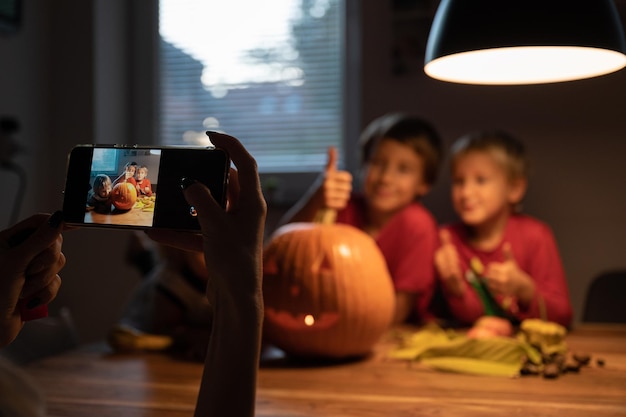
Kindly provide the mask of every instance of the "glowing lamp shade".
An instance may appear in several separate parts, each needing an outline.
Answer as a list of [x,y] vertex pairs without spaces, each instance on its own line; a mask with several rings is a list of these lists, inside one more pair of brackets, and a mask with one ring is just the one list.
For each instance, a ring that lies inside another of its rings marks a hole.
[[424,71],[432,78],[451,82],[473,84],[534,84],[567,81],[604,75],[621,69],[626,66],[626,42],[619,15],[612,0],[534,0],[516,1],[494,0],[441,0],[431,28],[426,51]]

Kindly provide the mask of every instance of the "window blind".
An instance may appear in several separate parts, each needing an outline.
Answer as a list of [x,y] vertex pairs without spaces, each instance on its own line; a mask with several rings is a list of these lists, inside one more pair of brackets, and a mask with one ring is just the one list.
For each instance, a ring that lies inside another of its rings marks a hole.
[[327,148],[332,145],[342,151],[343,113],[343,63],[341,58],[344,38],[343,0],[275,0],[268,2],[253,0],[230,0],[226,2],[199,0],[160,0],[159,29],[161,38],[159,63],[160,89],[160,142],[164,144],[206,144],[205,130],[220,130],[238,137],[257,160],[261,172],[281,173],[319,171],[326,161]]

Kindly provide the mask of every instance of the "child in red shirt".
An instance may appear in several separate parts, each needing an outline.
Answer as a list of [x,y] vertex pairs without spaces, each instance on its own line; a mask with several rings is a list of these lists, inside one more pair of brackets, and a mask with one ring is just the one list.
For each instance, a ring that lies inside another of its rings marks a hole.
[[119,183],[126,182],[132,183],[131,184],[136,187],[136,181],[134,177],[136,172],[137,166],[137,162],[130,162],[124,165],[124,172],[113,181],[113,187]]
[[364,168],[363,193],[352,194],[352,174],[336,168],[336,149],[330,148],[326,170],[309,191],[285,216],[282,223],[301,221],[312,221],[319,209],[337,209],[337,222],[353,225],[373,237],[384,255],[396,292],[396,305],[395,322],[403,322],[410,318],[422,321],[429,318],[428,309],[436,284],[433,259],[438,243],[436,221],[429,211],[420,203],[420,199],[427,194],[436,179],[442,155],[442,145],[438,134],[431,125],[416,117],[402,114],[389,114],[376,119],[366,128],[361,137],[362,161]]
[[523,144],[505,132],[486,132],[462,137],[452,146],[452,202],[461,222],[441,228],[440,235],[441,245],[435,254],[435,263],[447,303],[454,318],[463,324],[471,324],[486,312],[478,292],[471,284],[471,279],[482,279],[505,315],[517,321],[527,318],[543,318],[568,326],[572,318],[572,311],[564,272],[554,236],[547,225],[532,217],[518,213],[516,207],[521,201],[527,188],[528,164]]
[[137,169],[136,178],[136,187],[138,196],[151,196],[153,192],[150,180],[147,178],[148,170],[147,166],[141,166]]

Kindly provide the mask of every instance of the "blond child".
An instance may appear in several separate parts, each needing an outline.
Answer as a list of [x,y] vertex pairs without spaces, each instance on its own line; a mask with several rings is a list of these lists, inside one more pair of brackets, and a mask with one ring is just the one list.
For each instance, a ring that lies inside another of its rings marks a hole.
[[471,324],[486,312],[479,293],[472,284],[471,280],[482,279],[501,309],[500,313],[515,320],[540,317],[568,326],[573,318],[566,281],[555,239],[549,227],[535,218],[519,213],[517,209],[526,192],[528,179],[528,162],[523,144],[513,137],[503,132],[482,132],[460,138],[453,146],[451,151],[452,203],[461,222],[440,228],[441,245],[435,256],[435,263],[444,294],[453,317],[463,324]]
[[109,176],[105,174],[98,174],[94,179],[92,189],[88,191],[87,206],[89,207],[93,207],[94,211],[101,213],[109,213],[111,210],[111,200],[112,182]]
[[433,258],[438,245],[436,220],[419,201],[427,194],[436,179],[442,155],[441,141],[438,134],[430,124],[416,117],[402,114],[388,114],[373,121],[361,134],[362,162],[364,172],[362,193],[352,193],[352,176],[349,172],[336,169],[337,157],[334,147],[329,150],[327,167],[319,179],[302,199],[286,214],[281,223],[312,221],[319,209],[337,209],[337,222],[352,225],[364,231],[374,238],[386,260],[396,291],[396,309],[394,322],[402,322],[410,319],[421,321],[431,318],[428,309],[435,286],[435,273]]
[[138,196],[151,196],[153,192],[151,182],[147,177],[148,173],[148,168],[143,165],[137,169],[136,178],[136,187]]

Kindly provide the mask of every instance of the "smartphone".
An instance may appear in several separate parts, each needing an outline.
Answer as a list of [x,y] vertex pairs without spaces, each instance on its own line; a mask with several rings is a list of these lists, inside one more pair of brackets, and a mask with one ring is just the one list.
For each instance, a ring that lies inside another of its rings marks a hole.
[[87,144],[74,147],[68,156],[67,175],[63,197],[64,220],[68,225],[134,229],[163,228],[185,231],[200,231],[196,210],[186,202],[180,184],[182,177],[193,179],[206,185],[215,199],[223,208],[226,204],[226,193],[230,163],[230,158],[225,150],[213,147],[201,147],[114,145]]

